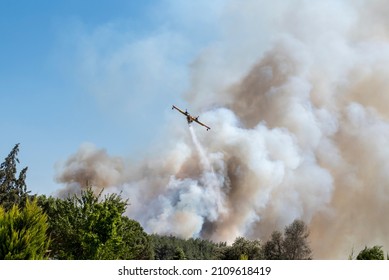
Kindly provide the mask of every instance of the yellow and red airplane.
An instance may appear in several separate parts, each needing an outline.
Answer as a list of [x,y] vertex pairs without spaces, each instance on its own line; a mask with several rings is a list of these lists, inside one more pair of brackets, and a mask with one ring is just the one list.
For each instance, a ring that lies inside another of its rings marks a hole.
[[185,112],[180,109],[174,105],[172,106],[172,110],[175,109],[181,113],[186,116],[188,124],[192,123],[193,121],[196,122],[201,125],[207,128],[207,132],[211,128],[198,120],[198,117],[195,117],[191,116],[186,110]]

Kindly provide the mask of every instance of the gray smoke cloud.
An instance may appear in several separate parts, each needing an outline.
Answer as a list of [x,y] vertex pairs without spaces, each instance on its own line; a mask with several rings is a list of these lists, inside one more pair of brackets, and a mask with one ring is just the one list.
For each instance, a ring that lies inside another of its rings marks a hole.
[[168,129],[164,151],[128,165],[96,148],[82,147],[63,164],[59,171],[58,180],[68,186],[80,186],[86,181],[110,191],[120,191],[131,199],[127,215],[138,220],[147,231],[184,237],[200,237],[231,242],[238,236],[265,239],[276,229],[281,230],[295,219],[303,219],[311,230],[310,239],[315,258],[347,258],[353,248],[357,249],[378,244],[389,248],[389,224],[385,216],[389,211],[389,69],[388,4],[384,1],[300,1],[232,1],[226,4],[221,22],[225,29],[220,43],[209,46],[191,65],[192,84],[184,97],[195,111],[203,110],[202,120],[213,128],[208,132],[199,127],[190,127],[189,131],[173,127]]
[[107,154],[107,152],[103,149],[99,149],[94,145],[90,143],[83,143],[77,153],[71,156],[64,162],[58,164],[61,171],[56,178],[57,182],[67,184],[67,188],[59,193],[65,196],[69,193],[78,193],[81,188],[94,187],[97,193],[104,189],[122,182],[122,174],[124,173],[125,167],[124,160],[119,157],[113,157]]

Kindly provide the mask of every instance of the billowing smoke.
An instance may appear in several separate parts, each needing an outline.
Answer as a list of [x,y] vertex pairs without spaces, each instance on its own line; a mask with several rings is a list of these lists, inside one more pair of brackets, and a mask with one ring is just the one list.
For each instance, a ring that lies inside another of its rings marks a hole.
[[208,132],[195,124],[187,130],[172,128],[165,140],[167,149],[127,167],[99,149],[82,148],[64,164],[58,176],[60,182],[72,185],[86,181],[110,191],[121,191],[131,200],[127,215],[141,222],[146,231],[188,237],[201,237],[219,241],[232,241],[238,236],[266,239],[274,229],[282,229],[296,219],[302,219],[309,225],[311,244],[315,258],[347,258],[353,248],[357,249],[378,244],[389,250],[389,223],[386,216],[389,211],[389,27],[388,16],[389,5],[384,1],[295,1],[232,1],[227,3],[220,21],[225,28],[219,43],[209,46],[192,64],[192,83],[185,100],[196,110],[204,110],[201,119],[213,128]]
[[67,184],[68,188],[63,191],[65,195],[70,192],[74,192],[76,193],[82,188],[92,187],[99,191],[121,182],[122,175],[124,172],[124,162],[122,158],[109,156],[104,149],[97,149],[94,144],[84,143],[76,154],[69,157],[66,162],[62,163],[63,169],[56,179],[58,182]]

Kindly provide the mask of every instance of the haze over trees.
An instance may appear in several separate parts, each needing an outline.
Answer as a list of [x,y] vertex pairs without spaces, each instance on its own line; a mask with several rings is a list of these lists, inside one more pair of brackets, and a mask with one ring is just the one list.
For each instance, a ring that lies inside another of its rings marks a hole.
[[[11,151],[0,166],[0,259],[75,259],[79,260],[96,259],[134,259],[179,260],[189,259],[216,260],[251,260],[258,259],[281,260],[304,260],[312,258],[312,252],[309,246],[309,229],[302,220],[296,220],[282,231],[274,231],[269,239],[264,242],[260,240],[250,240],[244,237],[237,237],[231,245],[221,242],[217,243],[199,238],[182,239],[174,236],[163,236],[155,234],[148,235],[139,223],[123,215],[129,202],[117,194],[110,194],[103,197],[101,192],[96,195],[90,187],[76,195],[63,198],[30,195],[25,182],[27,166],[17,173],[19,143]],[[363,249],[358,255],[356,259],[384,259],[384,254],[382,248],[378,246]]]

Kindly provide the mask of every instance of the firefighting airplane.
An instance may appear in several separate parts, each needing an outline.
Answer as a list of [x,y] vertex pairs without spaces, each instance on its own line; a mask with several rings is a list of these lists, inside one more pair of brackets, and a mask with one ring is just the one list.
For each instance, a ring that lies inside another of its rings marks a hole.
[[173,105],[172,108],[172,110],[175,109],[181,113],[186,116],[188,124],[192,123],[194,121],[203,126],[207,128],[207,131],[211,128],[198,120],[198,117],[195,117],[191,116],[186,110],[185,112],[180,109],[177,107]]

